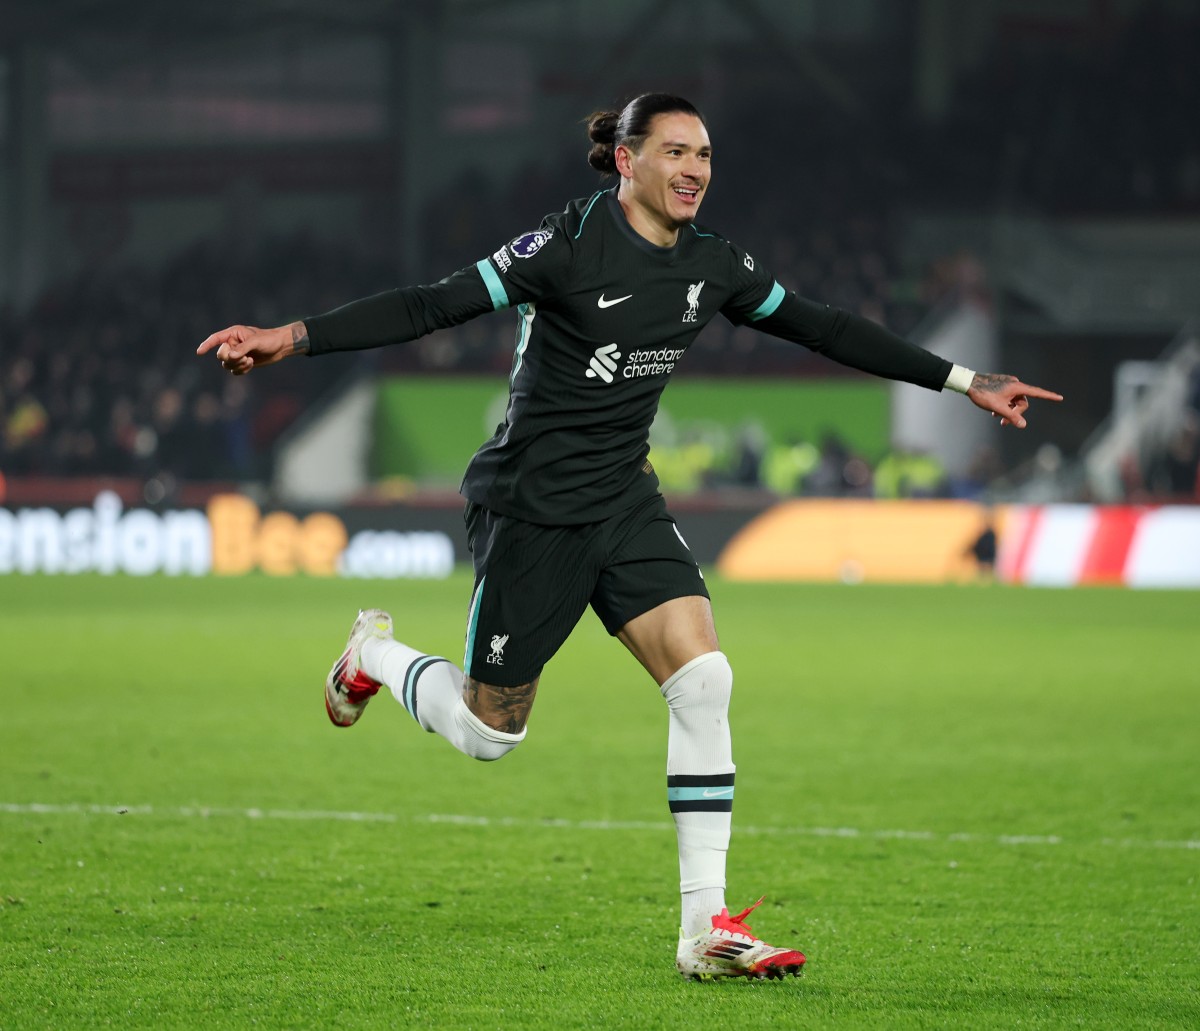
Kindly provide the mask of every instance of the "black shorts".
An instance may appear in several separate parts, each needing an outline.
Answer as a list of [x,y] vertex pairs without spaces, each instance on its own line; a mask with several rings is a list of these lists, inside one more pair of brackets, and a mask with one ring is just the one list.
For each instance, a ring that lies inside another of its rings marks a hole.
[[615,634],[630,620],[675,597],[708,596],[702,574],[659,494],[601,522],[567,526],[541,526],[498,514],[469,502],[465,516],[475,572],[475,583],[468,616],[464,669],[468,676],[487,684],[506,688],[532,682],[566,639],[590,603],[610,634]]

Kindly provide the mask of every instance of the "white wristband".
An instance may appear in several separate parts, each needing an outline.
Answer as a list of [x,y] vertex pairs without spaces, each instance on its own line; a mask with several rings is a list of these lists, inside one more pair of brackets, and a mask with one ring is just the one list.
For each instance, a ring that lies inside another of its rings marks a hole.
[[943,387],[963,394],[967,393],[971,386],[975,375],[974,371],[954,363]]

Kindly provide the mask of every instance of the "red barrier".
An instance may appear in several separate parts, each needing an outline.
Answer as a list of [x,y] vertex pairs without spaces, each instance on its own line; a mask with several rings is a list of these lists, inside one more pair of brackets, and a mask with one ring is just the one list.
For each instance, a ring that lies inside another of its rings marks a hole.
[[1152,588],[1200,588],[1200,508],[1189,506],[1136,507],[1116,506],[1049,505],[1037,507],[1015,506],[1008,512],[1008,532],[1002,537],[998,568],[999,577],[1009,582],[1043,586],[1112,585]]

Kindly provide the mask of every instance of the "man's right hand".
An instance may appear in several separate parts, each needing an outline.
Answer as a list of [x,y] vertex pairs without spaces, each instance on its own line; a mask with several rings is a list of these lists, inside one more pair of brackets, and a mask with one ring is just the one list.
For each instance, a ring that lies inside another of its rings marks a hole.
[[307,332],[302,321],[285,326],[267,329],[238,325],[211,334],[198,346],[196,354],[203,355],[215,350],[223,368],[235,375],[243,375],[255,368],[275,363],[295,353],[306,353],[308,344]]

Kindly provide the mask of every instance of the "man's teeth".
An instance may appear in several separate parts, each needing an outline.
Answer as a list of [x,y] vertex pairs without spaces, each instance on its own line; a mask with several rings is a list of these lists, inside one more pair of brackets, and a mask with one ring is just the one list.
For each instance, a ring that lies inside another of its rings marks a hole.
[[673,189],[676,193],[687,196],[693,196],[698,193],[698,189],[692,189],[675,187]]

